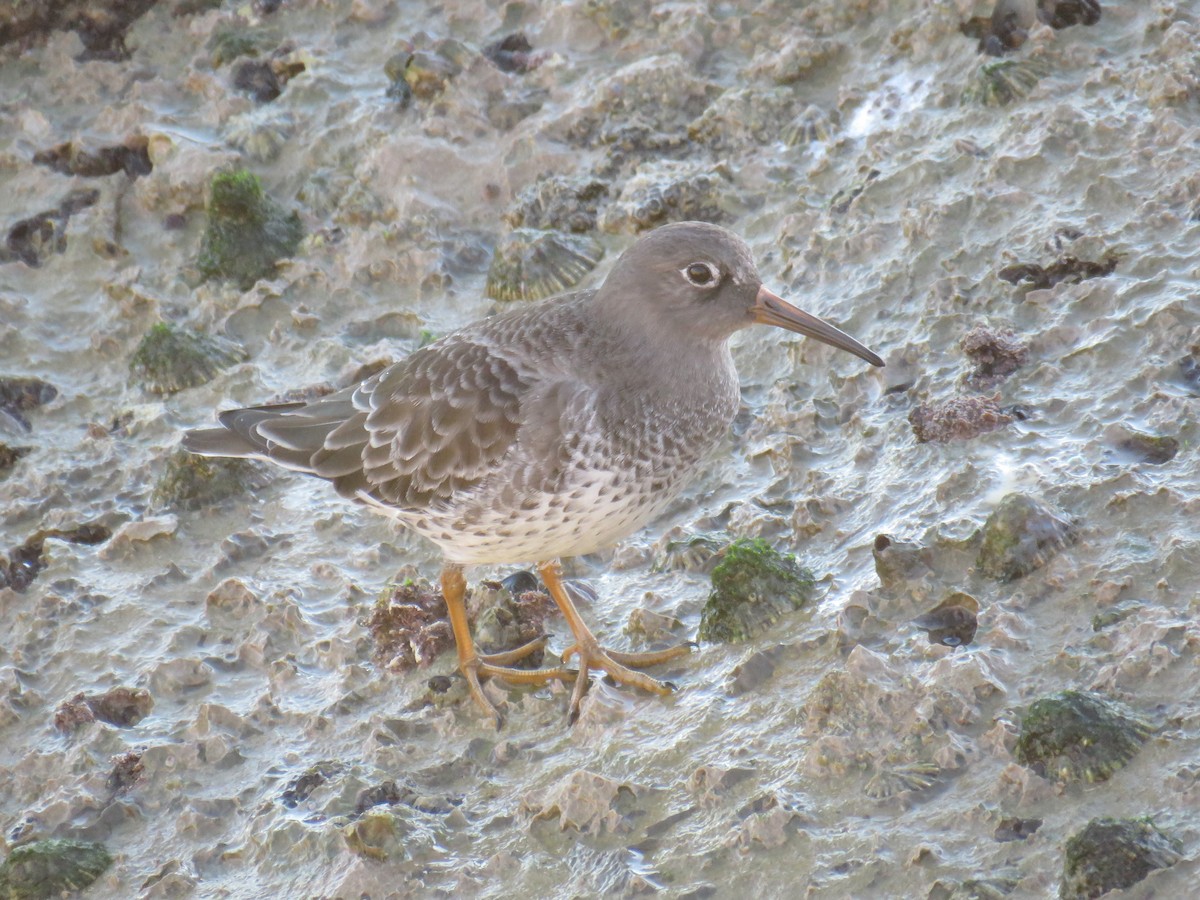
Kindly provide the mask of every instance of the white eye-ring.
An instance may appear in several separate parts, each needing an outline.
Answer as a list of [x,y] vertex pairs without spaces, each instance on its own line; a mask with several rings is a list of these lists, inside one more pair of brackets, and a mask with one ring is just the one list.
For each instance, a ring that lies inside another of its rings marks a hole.
[[699,261],[690,264],[680,271],[687,281],[694,286],[704,288],[713,288],[720,282],[720,273],[716,266],[709,262]]

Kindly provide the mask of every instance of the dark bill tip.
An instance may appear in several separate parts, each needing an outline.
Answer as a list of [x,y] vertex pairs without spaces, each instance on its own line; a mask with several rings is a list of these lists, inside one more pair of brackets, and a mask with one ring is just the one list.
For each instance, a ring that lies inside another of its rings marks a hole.
[[782,328],[823,342],[851,353],[875,366],[881,367],[885,365],[882,358],[855,339],[829,323],[788,303],[763,286],[759,289],[755,302],[750,311],[755,322]]

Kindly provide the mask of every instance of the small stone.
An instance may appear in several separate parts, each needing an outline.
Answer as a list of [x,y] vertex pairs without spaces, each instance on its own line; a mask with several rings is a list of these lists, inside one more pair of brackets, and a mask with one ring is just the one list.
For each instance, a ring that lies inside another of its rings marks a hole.
[[1152,870],[1171,867],[1182,858],[1183,845],[1178,839],[1159,830],[1150,819],[1134,819],[1098,818],[1092,820],[1080,831],[1070,837],[1064,846],[1064,869],[1059,891],[1060,900],[1091,900],[1111,891],[1132,886],[1145,878]]
[[22,430],[27,432],[31,430],[31,424],[24,414],[29,411],[51,402],[58,396],[58,390],[51,384],[35,377],[20,376],[14,377],[0,377],[0,415],[11,420]]
[[1134,457],[1137,461],[1152,465],[1162,465],[1174,459],[1180,448],[1180,443],[1177,438],[1167,435],[1152,435],[1119,425],[1113,425],[1105,430],[1106,440],[1119,452]]
[[720,562],[711,572],[712,590],[702,612],[698,638],[704,641],[730,643],[743,641],[774,623],[784,614],[798,609],[813,598],[815,583],[811,572],[798,564],[793,556],[779,553],[762,539],[739,539],[727,547]]
[[960,343],[963,352],[977,367],[968,377],[968,382],[977,387],[988,387],[1002,380],[1025,364],[1028,359],[1028,346],[1009,330],[996,330],[979,325],[966,334]]
[[957,396],[941,402],[921,404],[911,410],[908,419],[918,443],[932,442],[943,443],[960,440],[967,440],[982,434],[1002,428],[1014,421],[1014,417],[1001,408],[996,397]]
[[130,360],[129,367],[133,378],[147,390],[155,394],[166,395],[207,383],[221,371],[245,359],[246,353],[230,342],[201,334],[190,329],[161,321],[152,327],[141,340]]
[[932,572],[931,560],[933,555],[929,549],[911,541],[901,541],[890,535],[880,533],[874,540],[872,549],[876,573],[883,588],[892,588],[911,580],[919,579]]
[[54,839],[34,842],[14,848],[0,867],[0,896],[12,900],[48,900],[64,894],[82,891],[95,881],[111,864],[113,858],[102,843],[64,839]]
[[533,54],[533,48],[527,36],[520,31],[506,36],[485,46],[482,51],[483,55],[504,72],[520,74],[524,74],[537,67],[541,60]]
[[976,564],[983,574],[1000,581],[1015,580],[1044,565],[1051,556],[1075,538],[1075,529],[1070,521],[1032,497],[1014,493],[1004,497],[989,516],[982,529],[982,540]]
[[1105,781],[1133,757],[1150,734],[1150,725],[1122,705],[1094,694],[1074,691],[1064,691],[1034,702],[1022,719],[1014,754],[1018,762],[1031,768],[1039,775],[1065,782],[1082,780],[1091,783]]
[[999,278],[1014,285],[1028,284],[1030,289],[1041,290],[1048,289],[1062,282],[1076,284],[1088,279],[1107,276],[1114,272],[1119,259],[1115,253],[1108,253],[1099,261],[1082,260],[1070,255],[1063,256],[1050,265],[1044,266],[1037,264],[1017,264],[1003,268],[996,274]]
[[266,103],[277,99],[282,92],[282,86],[270,62],[257,60],[244,60],[235,67],[233,78],[234,87],[247,93],[258,103]]
[[1043,824],[1043,820],[1035,818],[1024,819],[1015,817],[1007,817],[1002,819],[995,829],[993,836],[997,842],[1008,842],[1027,839],[1035,833]]
[[265,483],[260,471],[250,462],[238,459],[206,458],[177,448],[167,459],[152,494],[152,503],[157,506],[194,510],[214,504],[233,496],[241,495]]
[[289,213],[264,193],[259,178],[244,170],[217,173],[212,180],[207,210],[208,222],[202,241],[197,264],[204,278],[220,278],[233,281],[243,290],[249,289],[259,279],[272,275],[279,260],[294,255],[304,234],[299,215],[294,211]]
[[976,599],[962,592],[954,592],[944,599],[937,607],[914,620],[913,624],[927,633],[929,642],[952,647],[969,645],[973,640],[977,630],[979,605]]

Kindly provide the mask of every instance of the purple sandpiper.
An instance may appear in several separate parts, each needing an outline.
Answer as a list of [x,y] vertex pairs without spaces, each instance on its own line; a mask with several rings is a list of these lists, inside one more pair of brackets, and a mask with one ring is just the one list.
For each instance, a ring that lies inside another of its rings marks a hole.
[[[474,322],[422,348],[356,385],[317,399],[220,412],[220,427],[186,432],[182,446],[199,455],[261,459],[331,481],[341,494],[387,512],[436,544],[445,558],[440,582],[457,646],[458,663],[477,705],[499,725],[499,713],[481,689],[480,678],[495,677],[522,684],[573,681],[569,718],[574,722],[592,670],[601,669],[619,683],[666,695],[672,687],[637,670],[687,654],[691,644],[639,654],[604,649],[580,616],[564,587],[558,559],[603,549],[649,522],[694,478],[729,427],[739,404],[739,382],[727,341],[735,332],[759,322],[818,339],[881,367],[882,359],[843,331],[787,303],[763,286],[749,248],[738,236],[711,224],[684,221],[649,232],[624,252],[599,288],[573,293]],[[575,637],[560,666],[525,670],[512,665],[544,645],[544,638],[503,653],[478,653],[466,617],[464,565],[536,561],[544,583]],[[564,665],[573,655],[579,657],[577,670]]]

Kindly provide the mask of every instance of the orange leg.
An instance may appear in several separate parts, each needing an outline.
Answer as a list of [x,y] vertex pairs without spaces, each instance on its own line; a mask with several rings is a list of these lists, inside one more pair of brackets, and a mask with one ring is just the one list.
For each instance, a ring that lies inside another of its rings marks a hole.
[[441,586],[456,644],[460,670],[467,681],[470,692],[476,703],[499,729],[502,720],[498,711],[482,692],[480,677],[498,677],[517,684],[544,684],[551,679],[571,680],[576,674],[561,667],[526,670],[512,668],[508,665],[519,660],[545,645],[545,638],[539,638],[513,650],[483,656],[477,652],[470,633],[465,603],[466,583],[459,565],[446,565],[441,572]]
[[673,687],[668,683],[657,680],[633,669],[663,663],[689,653],[694,645],[689,642],[665,650],[636,653],[610,651],[602,648],[576,609],[562,584],[560,563],[555,559],[538,564],[539,572],[551,596],[561,610],[575,638],[575,643],[561,654],[564,662],[574,655],[579,655],[579,665],[569,709],[569,720],[573,723],[579,715],[579,705],[586,690],[589,670],[601,669],[617,682],[662,695],[669,694]]

